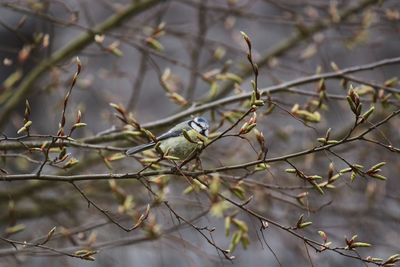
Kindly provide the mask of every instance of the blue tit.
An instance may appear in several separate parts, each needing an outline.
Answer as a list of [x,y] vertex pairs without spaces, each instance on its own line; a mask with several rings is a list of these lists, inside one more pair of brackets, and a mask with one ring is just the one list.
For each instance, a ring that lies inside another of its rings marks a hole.
[[[206,119],[199,117],[195,117],[194,119],[188,120],[180,123],[176,125],[167,132],[156,138],[159,143],[160,141],[160,147],[163,152],[170,156],[176,157],[182,160],[187,158],[192,155],[199,146],[198,142],[203,141],[208,137],[209,129],[209,125]],[[151,143],[140,145],[129,149],[126,153],[128,156],[153,148],[156,144],[156,142],[151,142]],[[185,131],[187,133],[187,137],[183,135]]]

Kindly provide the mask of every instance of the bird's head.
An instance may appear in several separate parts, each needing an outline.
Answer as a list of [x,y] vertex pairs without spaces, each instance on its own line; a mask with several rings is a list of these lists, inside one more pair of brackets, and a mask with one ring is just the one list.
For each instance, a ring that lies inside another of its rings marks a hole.
[[201,117],[196,117],[189,121],[189,126],[196,131],[202,135],[206,137],[208,137],[209,131],[209,126],[208,122],[205,118]]

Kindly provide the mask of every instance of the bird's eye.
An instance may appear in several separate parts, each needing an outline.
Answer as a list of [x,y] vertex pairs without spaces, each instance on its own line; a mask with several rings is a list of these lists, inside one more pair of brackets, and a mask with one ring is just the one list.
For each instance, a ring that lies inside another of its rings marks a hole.
[[202,127],[200,128],[206,129],[208,128],[208,124],[207,120],[203,119],[205,118],[200,117],[196,117],[195,119],[194,117],[194,122],[198,125]]

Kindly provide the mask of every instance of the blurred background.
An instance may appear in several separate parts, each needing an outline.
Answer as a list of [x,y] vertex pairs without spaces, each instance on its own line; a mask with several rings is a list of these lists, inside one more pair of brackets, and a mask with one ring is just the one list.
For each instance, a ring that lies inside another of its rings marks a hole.
[[[251,199],[246,207],[277,223],[261,230],[260,219],[223,200],[198,182],[178,175],[155,175],[144,179],[104,180],[87,180],[74,183],[79,189],[69,183],[31,179],[0,183],[0,231],[3,238],[33,244],[26,247],[5,241],[0,243],[0,266],[166,266],[365,266],[367,256],[382,258],[381,266],[389,256],[399,252],[400,214],[397,176],[399,171],[400,121],[397,114],[367,135],[368,139],[340,144],[329,150],[306,153],[286,160],[285,156],[319,146],[318,140],[331,128],[330,139],[341,140],[350,132],[354,137],[399,109],[400,4],[398,0],[246,0],[170,0],[124,1],[102,0],[37,0],[17,1],[0,0],[0,127],[2,135],[0,143],[1,176],[42,173],[66,176],[137,172],[159,157],[152,150],[131,159],[124,156],[124,149],[149,140],[134,126],[138,123],[158,135],[178,122],[200,114],[210,121],[212,133],[220,133],[233,124],[249,107],[248,98],[194,112],[189,109],[252,92],[251,82],[255,77],[247,57],[249,51],[241,30],[251,39],[252,57],[259,67],[258,88],[272,91],[262,94],[266,104],[257,110],[257,128],[241,137],[237,134],[250,115],[230,131],[231,135],[220,139],[201,153],[201,167],[190,162],[190,168],[210,169],[243,164],[259,159],[261,132],[268,150],[266,160],[278,158],[256,169],[252,166],[217,172],[199,178],[207,184],[218,186],[218,192],[240,203]],[[360,95],[363,113],[373,105],[376,109],[367,122],[353,129],[355,117],[346,98],[350,86]],[[63,108],[66,120],[64,130],[67,135],[75,123],[87,123],[71,131],[71,137],[80,143],[45,149],[60,129]],[[285,227],[292,227],[299,235],[322,243],[331,242],[336,251],[317,252],[302,239],[288,232]],[[287,169],[299,169],[304,175],[321,175],[322,195],[306,180]],[[344,249],[353,235],[372,246],[349,251]],[[127,233],[103,213],[108,214],[126,228],[132,227],[144,213],[147,219],[136,229]],[[381,173],[387,180],[364,173],[379,162],[386,162]],[[61,253],[76,254],[97,251],[94,261],[85,261]],[[77,68],[77,56],[82,68],[66,104],[65,99]],[[155,170],[171,169],[171,162],[158,162],[148,168]],[[302,229],[295,229],[301,215],[312,224]],[[343,170],[358,163],[362,171],[353,175]],[[352,72],[323,78],[324,73],[332,73],[352,67]],[[220,249],[230,249],[235,259],[227,260]],[[322,76],[281,87],[285,83],[312,76]],[[19,131],[27,121],[32,121],[28,131]],[[233,245],[238,232],[242,237],[237,245]],[[187,116],[169,117],[189,110]],[[41,243],[58,251],[37,247]],[[339,255],[338,251],[354,257]]]

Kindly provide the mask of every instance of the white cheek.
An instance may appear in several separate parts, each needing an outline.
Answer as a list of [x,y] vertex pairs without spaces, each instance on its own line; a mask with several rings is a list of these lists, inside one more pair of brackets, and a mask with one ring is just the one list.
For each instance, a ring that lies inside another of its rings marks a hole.
[[197,125],[194,123],[191,125],[194,130],[199,133],[202,131],[202,128]]
[[205,136],[208,137],[209,133],[209,132],[208,128],[205,132]]

